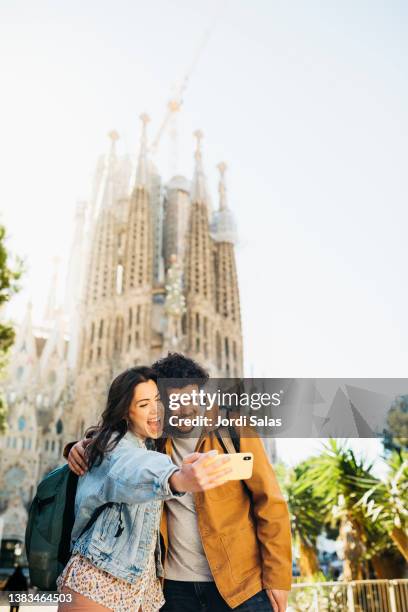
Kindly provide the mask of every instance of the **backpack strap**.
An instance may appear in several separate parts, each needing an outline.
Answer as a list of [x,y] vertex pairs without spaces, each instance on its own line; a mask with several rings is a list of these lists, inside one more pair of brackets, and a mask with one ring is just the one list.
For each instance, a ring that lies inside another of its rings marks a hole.
[[240,441],[239,434],[236,429],[236,428],[231,425],[227,427],[219,427],[215,432],[215,434],[220,443],[223,448],[224,452],[228,454],[234,454],[240,452]]
[[83,534],[95,523],[98,518],[106,508],[110,508],[113,507],[114,503],[112,502],[108,502],[96,508],[90,518],[81,532],[78,538],[82,537]]
[[66,496],[66,503],[64,508],[62,524],[62,529],[59,547],[58,550],[58,560],[64,565],[66,565],[70,556],[71,532],[75,521],[75,498],[78,480],[78,476],[73,472],[69,471],[67,483]]
[[[240,452],[240,436],[238,430],[231,424],[227,427],[221,426],[214,432],[223,449],[226,454],[232,454]],[[245,481],[241,480],[242,485],[243,485],[247,495],[252,499],[252,494]]]

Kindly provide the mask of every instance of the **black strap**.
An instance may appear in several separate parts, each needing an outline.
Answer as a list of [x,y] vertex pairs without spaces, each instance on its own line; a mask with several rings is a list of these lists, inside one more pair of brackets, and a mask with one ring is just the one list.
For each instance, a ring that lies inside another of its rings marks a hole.
[[[240,453],[240,433],[232,423],[229,420],[228,429],[229,436],[234,447],[236,453]],[[218,430],[216,430],[216,435],[220,442],[224,450],[224,452],[228,454],[228,449],[226,448],[221,436]],[[220,407],[220,412],[225,413],[227,417],[231,411],[226,407]],[[227,428],[222,428],[225,429]]]
[[233,445],[237,454],[240,452],[240,436],[238,431],[233,425],[229,424],[228,427],[229,432]]
[[95,509],[93,513],[85,526],[81,532],[79,536],[79,538],[92,526],[104,510],[109,507],[109,508],[113,507],[114,503],[112,502],[108,502]]
[[78,476],[74,472],[70,471],[68,477],[66,491],[66,501],[64,509],[62,524],[62,530],[58,552],[58,559],[64,566],[68,562],[70,555],[71,534],[75,519],[75,498],[78,480]]
[[[229,424],[228,429],[229,434],[236,453],[240,453],[240,439],[239,434],[235,427]],[[226,454],[229,454],[225,444],[220,433],[218,429],[215,430],[215,434],[223,449]]]
[[[228,427],[229,434],[233,445],[236,453],[240,453],[240,438],[238,430],[234,426],[230,424]],[[225,444],[220,433],[218,429],[215,430],[215,434],[223,449],[226,454],[229,454]],[[239,482],[241,482],[246,492],[250,499],[252,499],[252,494],[244,479]]]
[[219,442],[222,447],[225,454],[228,454],[228,451],[225,445],[221,435],[220,434],[218,430],[215,430],[215,435],[217,438]]

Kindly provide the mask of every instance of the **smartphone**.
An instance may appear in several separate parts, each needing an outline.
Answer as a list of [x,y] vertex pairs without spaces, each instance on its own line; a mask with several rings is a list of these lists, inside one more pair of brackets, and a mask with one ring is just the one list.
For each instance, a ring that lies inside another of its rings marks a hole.
[[232,472],[225,476],[226,480],[243,480],[251,478],[253,470],[253,453],[249,452],[244,453],[236,453],[228,455],[230,462],[226,465],[232,469]]

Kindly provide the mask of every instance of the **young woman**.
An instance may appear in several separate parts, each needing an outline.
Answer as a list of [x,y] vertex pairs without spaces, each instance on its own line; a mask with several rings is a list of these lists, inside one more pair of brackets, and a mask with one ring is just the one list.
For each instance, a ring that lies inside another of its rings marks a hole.
[[79,479],[75,503],[75,522],[72,534],[73,548],[71,558],[58,580],[59,592],[71,595],[72,601],[59,605],[59,610],[100,610],[157,612],[164,602],[158,577],[163,576],[158,539],[162,501],[187,492],[203,491],[222,484],[230,469],[224,464],[229,458],[219,458],[217,462],[209,461],[208,454],[194,454],[186,458],[181,468],[175,466],[167,455],[147,449],[146,440],[159,437],[162,431],[163,410],[158,391],[155,372],[146,366],[126,370],[114,380],[109,390],[107,404],[100,423],[87,449],[89,471]]

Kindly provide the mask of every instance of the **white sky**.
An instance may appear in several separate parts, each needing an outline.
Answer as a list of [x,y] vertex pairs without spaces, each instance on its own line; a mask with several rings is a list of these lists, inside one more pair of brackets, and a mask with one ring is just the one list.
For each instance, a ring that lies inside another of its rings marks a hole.
[[[180,119],[180,172],[192,175],[192,130],[200,128],[205,132],[204,161],[214,201],[217,197],[215,164],[224,159],[228,164],[229,201],[239,224],[240,242],[237,252],[243,314],[246,370],[256,376],[406,377],[407,373],[407,179],[408,103],[407,4],[401,0],[250,1],[124,0],[0,0],[0,203],[13,251],[26,257],[25,291],[12,303],[12,314],[18,319],[29,296],[34,302],[34,315],[41,315],[49,285],[52,259],[57,254],[67,261],[75,203],[88,195],[89,182],[98,156],[107,149],[106,132],[115,127],[121,135],[120,149],[133,154],[138,150],[139,114],[145,110],[151,115],[150,134],[154,135],[162,118],[172,85],[182,78],[210,21],[219,16],[191,79]],[[163,170],[168,162],[168,142],[163,140],[160,159]]]

